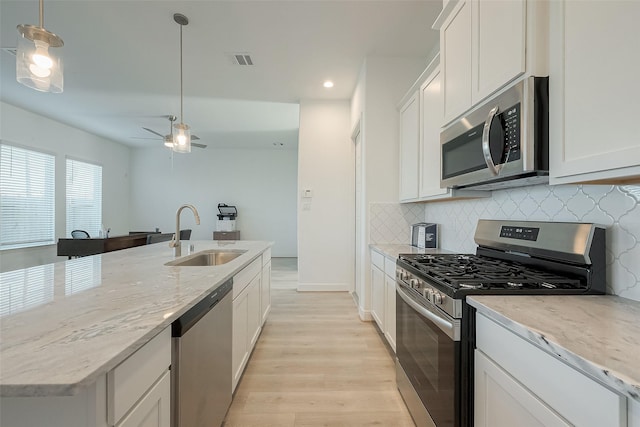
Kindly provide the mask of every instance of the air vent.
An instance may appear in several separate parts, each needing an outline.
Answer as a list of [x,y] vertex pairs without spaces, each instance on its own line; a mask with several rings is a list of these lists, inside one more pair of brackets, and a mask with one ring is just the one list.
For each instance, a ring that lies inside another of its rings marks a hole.
[[249,54],[245,52],[241,52],[237,53],[230,53],[228,54],[233,65],[248,66],[253,66],[254,64],[253,60]]
[[17,55],[17,48],[2,48],[3,51],[7,52],[12,55],[15,56]]

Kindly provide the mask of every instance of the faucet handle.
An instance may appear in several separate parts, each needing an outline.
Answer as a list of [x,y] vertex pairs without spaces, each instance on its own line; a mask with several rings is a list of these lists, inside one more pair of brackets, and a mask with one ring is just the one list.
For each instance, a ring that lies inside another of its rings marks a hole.
[[177,246],[176,236],[175,232],[172,236],[171,241],[169,243],[169,247],[174,248]]

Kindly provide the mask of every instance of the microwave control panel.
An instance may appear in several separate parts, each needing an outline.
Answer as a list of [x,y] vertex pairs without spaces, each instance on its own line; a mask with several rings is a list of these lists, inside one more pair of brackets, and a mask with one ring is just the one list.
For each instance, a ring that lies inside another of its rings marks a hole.
[[504,158],[504,162],[519,160],[521,156],[520,143],[520,103],[519,103],[503,111],[500,115],[503,128],[505,141]]

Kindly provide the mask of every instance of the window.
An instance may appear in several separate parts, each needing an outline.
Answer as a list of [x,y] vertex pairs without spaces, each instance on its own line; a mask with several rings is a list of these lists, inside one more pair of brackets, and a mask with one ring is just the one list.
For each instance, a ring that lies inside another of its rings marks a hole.
[[66,238],[71,237],[71,232],[77,229],[87,231],[91,237],[98,237],[101,229],[102,219],[102,166],[71,159],[66,159]]
[[53,155],[5,144],[0,144],[0,249],[10,249],[55,244],[55,159]]

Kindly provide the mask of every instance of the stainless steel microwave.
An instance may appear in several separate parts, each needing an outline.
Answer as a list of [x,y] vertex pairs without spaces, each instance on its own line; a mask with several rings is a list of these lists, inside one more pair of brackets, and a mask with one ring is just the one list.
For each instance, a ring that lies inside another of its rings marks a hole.
[[548,182],[548,118],[549,114],[548,89],[548,77],[529,77],[519,82],[476,108],[441,132],[441,187],[485,189],[492,189],[527,185]]

